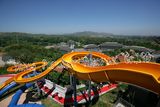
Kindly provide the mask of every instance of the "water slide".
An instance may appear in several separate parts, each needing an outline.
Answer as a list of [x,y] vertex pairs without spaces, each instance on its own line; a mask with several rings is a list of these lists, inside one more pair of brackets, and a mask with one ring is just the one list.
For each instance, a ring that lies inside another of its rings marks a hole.
[[[14,77],[12,77],[5,81],[5,82],[3,82],[3,84],[0,85],[0,89],[1,91],[0,91],[0,96],[11,88],[13,88],[14,86],[16,86],[16,83],[14,82]],[[24,71],[26,69],[34,65],[34,64],[27,64],[27,65],[26,64],[24,65],[24,64],[18,64],[18,65],[12,66],[7,68],[7,70],[8,72],[17,72],[17,71]],[[5,90],[2,90],[3,88],[5,88]],[[6,85],[8,88],[6,88]],[[10,86],[10,85],[12,85]],[[38,62],[39,63],[39,62]],[[13,82],[13,83],[12,82]],[[8,85],[8,86],[7,86]]]
[[[35,81],[43,77],[53,70],[53,69],[61,63],[67,67],[68,68],[71,75],[75,75],[78,79],[86,80],[90,80],[96,82],[103,82],[107,81],[116,82],[121,82],[128,83],[134,85],[139,86],[143,88],[147,89],[155,93],[160,94],[160,64],[153,63],[149,62],[140,62],[142,63],[137,62],[123,63],[119,63],[115,64],[115,63],[108,65],[104,66],[100,66],[94,67],[83,65],[73,61],[74,57],[75,59],[77,58],[85,56],[89,54],[92,54],[92,57],[98,57],[106,61],[106,63],[110,61],[111,59],[110,57],[101,53],[95,52],[73,52],[66,54],[56,61],[49,67],[44,71],[39,74],[32,77],[27,78],[23,78],[28,74],[33,72],[33,70],[32,69],[26,70],[17,74],[14,78],[14,81],[18,83],[26,83]],[[38,67],[35,68],[35,70],[38,70],[47,65],[40,63]]]
[[[24,75],[25,77],[28,73],[29,74],[33,72],[33,69],[30,69],[17,74],[14,78],[14,81],[21,84],[22,83],[26,83],[35,81],[42,78],[48,74],[50,72],[57,66],[60,64],[62,59],[61,58],[59,59],[52,64],[51,65],[51,66],[46,69],[46,70],[42,72],[37,75],[33,76],[34,77],[24,78]],[[43,64],[39,66],[34,68],[35,71],[39,71],[37,70],[41,69],[47,65],[45,64]]]
[[11,84],[6,86],[6,87],[1,90],[0,91],[0,97],[9,90],[18,85],[17,84],[17,83],[14,82],[12,83]]
[[34,83],[28,83],[26,84],[18,90],[12,98],[12,99],[9,105],[7,106],[10,107],[45,107],[43,105],[37,104],[25,104],[17,105],[19,99],[21,95],[24,91],[34,85],[32,84]]
[[82,53],[77,52],[73,52],[65,55],[62,57],[63,61],[62,61],[64,65],[68,67],[73,75],[74,75],[78,78],[84,80],[90,80],[96,82],[103,82],[107,81],[114,82],[121,82],[128,83],[134,85],[139,86],[143,88],[147,89],[155,93],[160,94],[160,64],[149,62],[139,62],[121,63],[113,64],[105,66],[99,66],[95,67],[87,66],[72,61],[74,56],[84,56],[88,54],[92,54],[92,56],[99,57],[102,59],[106,60],[110,60],[110,57],[107,56],[101,53],[93,52],[92,53],[88,52],[80,52]]
[[[47,64],[47,62],[37,62],[30,64],[26,65],[22,65],[22,64],[14,66],[9,67],[7,70],[9,72],[14,72],[26,70],[28,69],[29,70],[35,71],[34,66],[37,66],[37,68],[46,66]],[[12,77],[10,78],[4,82],[0,85],[0,97],[5,93],[11,89],[16,86],[19,86],[17,85],[19,84],[14,81],[14,77]],[[34,76],[34,74],[30,74],[30,76]],[[23,73],[21,72],[17,74]],[[25,78],[28,76],[24,76]]]
[[[43,105],[37,104],[23,104],[17,105],[18,102],[21,95],[24,91],[34,85],[32,84],[34,83],[28,83],[26,84],[18,90],[12,98],[12,99],[9,105],[7,106],[10,107],[44,107]],[[47,63],[45,62],[37,62],[32,64],[25,66],[27,65],[22,65],[22,64],[14,66],[9,67],[7,70],[9,72],[13,72],[22,71],[27,69],[34,70],[34,67],[33,66],[43,65],[44,67]],[[0,90],[0,97],[9,90],[18,85],[19,84],[14,81],[14,77],[12,77],[10,78],[1,85]],[[32,74],[28,74],[30,75],[29,76],[33,76],[36,74],[34,73],[39,74],[35,72]],[[26,76],[25,77],[25,78],[29,77],[28,76],[28,75]],[[18,68],[16,67],[19,66]]]
[[[22,64],[14,66],[9,67],[7,70],[8,72],[12,72],[23,71],[16,74],[16,75],[20,75],[20,74],[25,72],[26,74],[24,77],[28,74],[27,72],[28,70],[33,71],[37,70],[44,67],[49,63],[46,62],[37,62],[30,64],[26,65],[22,65]],[[10,78],[4,82],[4,83],[0,85],[0,91],[1,93],[2,89],[9,85],[12,85],[10,84],[14,83],[14,78],[16,77],[12,77]],[[36,70],[35,68],[36,65]],[[17,67],[18,66],[20,67]]]
[[35,66],[32,64],[19,64],[17,65],[8,67],[7,70],[9,72],[13,72],[22,71],[26,69],[32,67],[30,66]]
[[[33,78],[31,77],[34,77],[35,74],[34,73],[38,74],[38,75],[40,74],[34,71],[41,69],[47,65],[49,63],[45,62],[37,62],[27,65],[20,65],[12,66],[7,69],[8,72],[13,72],[22,71],[15,75],[19,75],[24,74],[23,77],[24,78],[28,80]],[[42,105],[36,104],[25,104],[17,105],[18,99],[19,101],[20,96],[25,90],[31,86],[31,84],[30,84],[25,81],[25,82],[22,83],[28,83],[26,84],[20,89],[19,89],[13,97],[11,102],[10,103],[9,107],[14,107],[12,106],[17,107],[43,107]],[[14,78],[16,77],[11,77],[2,84],[0,86],[0,97],[9,90],[18,85],[19,84],[21,83],[19,83],[14,81]],[[34,79],[34,81],[38,80],[36,79],[38,78]],[[42,77],[45,77],[43,76],[39,75]],[[29,74],[29,78],[28,76]]]
[[12,82],[14,81],[14,77],[12,77],[10,78],[4,82],[0,85],[0,90],[1,90],[11,83]]
[[[72,52],[63,56],[57,60],[52,64],[47,69],[41,73],[33,77],[28,78],[24,78],[24,76],[28,74],[33,72],[32,68],[31,70],[27,70],[23,72],[18,74],[14,77],[14,81],[18,83],[26,83],[30,82],[35,81],[43,77],[49,73],[50,72],[61,63],[66,66],[68,66],[64,63],[66,62],[70,62],[68,63],[72,62],[72,57],[79,57],[84,56],[90,54],[90,52]],[[96,52],[92,52],[92,54],[95,53],[97,54],[93,54],[97,57],[100,57],[106,61],[111,60],[111,58],[106,55],[105,55],[101,53]],[[36,71],[42,68],[42,66],[38,66],[40,67],[35,67],[35,69]]]

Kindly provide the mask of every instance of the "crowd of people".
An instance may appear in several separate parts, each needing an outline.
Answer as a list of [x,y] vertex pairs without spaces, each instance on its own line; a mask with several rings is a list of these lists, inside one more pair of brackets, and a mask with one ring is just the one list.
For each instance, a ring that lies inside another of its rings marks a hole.
[[151,53],[147,52],[135,52],[134,50],[130,50],[128,51],[122,52],[116,55],[117,56],[112,56],[110,61],[109,59],[108,62],[107,62],[100,58],[96,57],[92,57],[92,55],[90,54],[83,57],[81,57],[77,59],[74,60],[74,61],[87,66],[103,66],[117,63],[122,62],[131,62],[135,61],[140,62],[150,62],[154,60],[154,56]]
[[121,53],[117,55],[112,57],[112,59],[116,62],[130,62],[134,61],[143,62],[149,62],[154,60],[154,57],[151,53],[147,52],[140,52],[140,53],[133,51],[135,50],[130,50],[129,52],[125,51],[126,52],[121,52]]
[[104,66],[106,64],[104,60],[100,58],[96,57],[92,57],[92,56],[93,55],[89,54],[83,57],[81,57],[72,61],[88,66]]

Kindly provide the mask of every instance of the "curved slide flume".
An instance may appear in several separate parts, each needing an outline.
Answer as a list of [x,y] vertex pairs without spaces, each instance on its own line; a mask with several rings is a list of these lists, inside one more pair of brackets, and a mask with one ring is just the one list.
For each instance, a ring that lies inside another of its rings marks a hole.
[[[149,63],[141,63],[137,62],[127,63],[120,63],[116,64],[114,63],[110,65],[105,66],[101,66],[93,67],[83,65],[79,63],[74,62],[73,59],[73,58],[77,57],[81,57],[85,56],[89,54],[92,54],[93,57],[98,57],[102,59],[107,62],[108,62],[112,59],[110,57],[104,54],[96,52],[73,52],[66,54],[53,63],[53,64],[44,71],[34,77],[24,78],[25,76],[26,75],[34,71],[32,70],[27,70],[22,72],[18,74],[14,77],[14,81],[18,83],[26,83],[38,80],[46,75],[59,64],[61,63],[67,67],[72,75],[74,75],[78,78],[84,80],[89,80],[97,82],[103,82],[107,81],[116,82],[122,82],[129,83],[134,85],[139,86],[154,92],[155,93],[160,94],[160,64],[148,62]],[[41,65],[43,66],[36,67],[35,70],[41,69],[41,68],[45,66]]]
[[36,70],[40,69],[44,67],[49,63],[45,62],[37,62],[30,64],[26,66],[25,64],[26,69],[25,67],[24,69],[24,65],[23,67],[21,63],[21,68],[14,69],[18,66],[16,64],[16,67],[14,66],[9,67],[7,70],[9,72],[16,72],[21,70],[25,70],[23,71],[18,73],[13,77],[10,78],[4,82],[0,85],[0,91],[4,88],[9,85],[13,82],[14,82],[14,79],[16,75],[21,75],[19,74],[25,73],[26,75],[24,77],[29,73],[26,72],[31,71],[32,71],[32,72]]
[[[6,81],[4,82],[5,84],[1,85],[4,86],[4,88],[0,89],[0,98],[2,95],[14,87],[18,86],[19,84],[14,81],[13,80],[14,77],[10,78],[10,79],[8,79],[9,81]],[[30,76],[34,76],[35,74],[30,74]],[[25,78],[27,78],[27,76]],[[5,85],[5,84],[7,84]],[[37,73],[38,74],[38,73]]]
[[[60,58],[54,62],[54,63],[49,66],[51,67],[49,67],[44,71],[37,75],[33,77],[28,78],[24,78],[24,76],[34,71],[32,69],[30,70],[23,71],[23,72],[18,74],[14,77],[14,81],[18,83],[26,83],[30,82],[35,81],[43,77],[53,70],[55,67],[59,65],[62,61],[62,58],[64,57]],[[77,58],[79,56],[84,56],[84,55],[96,53],[97,54],[93,54],[97,57],[103,56],[102,59],[106,60],[106,61],[112,58],[109,58],[111,57],[105,55],[101,53],[93,52],[92,53],[88,52],[72,52],[68,54],[66,54],[67,57],[65,58],[71,58],[71,56],[76,56],[77,54]],[[36,67],[34,70],[38,71],[37,70],[42,68],[42,66],[38,66],[40,67]],[[70,59],[66,59],[67,61]],[[65,65],[64,62],[63,64]]]
[[[45,76],[51,71],[59,64],[61,63],[61,58],[59,59],[52,64],[51,65],[50,67],[49,67],[44,71],[40,73],[39,74],[32,77],[27,78],[23,78],[28,74],[29,74],[33,72],[33,69],[24,71],[18,74],[14,77],[14,81],[18,83],[26,83],[35,81],[44,77]],[[39,71],[37,70],[41,69],[47,65],[48,64],[42,64],[42,65],[35,68],[34,70]]]
[[[62,63],[68,67],[69,67],[71,72],[78,78],[84,80],[89,80],[97,82],[103,82],[107,81],[116,82],[122,82],[129,83],[133,85],[139,86],[149,90],[155,93],[160,94],[160,64],[148,62],[149,63],[140,63],[136,62],[128,63],[121,63],[104,66],[92,67],[87,66],[77,63],[73,62],[72,60],[75,55],[77,56],[78,54],[83,55],[81,54],[86,55],[91,53],[89,52],[84,52],[80,53],[75,52],[64,55],[62,58],[63,59]],[[93,57],[94,56],[97,56],[103,59],[104,58],[104,54],[100,54],[96,52],[92,52]],[[109,57],[105,55],[106,60],[110,59]]]
[[22,71],[26,69],[30,68],[34,66],[33,64],[19,64],[17,65],[8,67],[7,70],[9,72],[13,72]]
[[4,88],[9,84],[14,81],[14,77],[12,77],[10,78],[4,82],[0,85],[0,91]]
[[6,92],[10,89],[18,85],[16,84],[18,83],[13,82],[13,83],[5,87],[4,89],[0,90],[0,97]]

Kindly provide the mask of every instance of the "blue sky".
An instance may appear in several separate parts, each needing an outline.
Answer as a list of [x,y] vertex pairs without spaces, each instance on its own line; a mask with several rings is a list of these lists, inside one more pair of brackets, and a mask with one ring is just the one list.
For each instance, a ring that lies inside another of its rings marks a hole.
[[0,0],[0,32],[21,32],[36,33],[40,33],[53,34],[78,32],[83,31],[87,31],[104,32],[116,34],[144,35],[160,35],[160,0]]

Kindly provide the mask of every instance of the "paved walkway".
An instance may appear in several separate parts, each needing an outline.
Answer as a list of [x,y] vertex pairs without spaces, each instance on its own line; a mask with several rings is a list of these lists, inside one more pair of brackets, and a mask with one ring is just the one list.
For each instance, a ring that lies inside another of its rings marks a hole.
[[10,74],[6,75],[0,75],[0,85],[8,79],[14,76],[14,74]]

